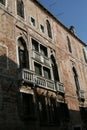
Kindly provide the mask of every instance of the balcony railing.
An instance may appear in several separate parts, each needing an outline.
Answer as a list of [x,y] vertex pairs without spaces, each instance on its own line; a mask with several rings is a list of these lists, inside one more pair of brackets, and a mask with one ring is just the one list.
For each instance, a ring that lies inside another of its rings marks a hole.
[[65,93],[65,89],[63,84],[59,82],[56,82],[56,87],[57,91],[61,93]]
[[41,87],[43,87],[49,89],[55,90],[55,85],[54,81],[46,79],[40,76],[37,76],[36,74],[35,83],[35,84]]
[[35,73],[31,71],[26,69],[22,69],[20,73],[19,74],[19,79],[23,80],[25,82],[35,84],[40,87],[42,87],[56,91],[55,90],[55,85],[54,81],[46,79],[42,77],[35,74],[33,74]]
[[34,76],[33,72],[26,69],[22,69],[20,73],[20,77],[18,78],[21,78],[23,81],[28,82],[32,82],[33,84],[34,80]]

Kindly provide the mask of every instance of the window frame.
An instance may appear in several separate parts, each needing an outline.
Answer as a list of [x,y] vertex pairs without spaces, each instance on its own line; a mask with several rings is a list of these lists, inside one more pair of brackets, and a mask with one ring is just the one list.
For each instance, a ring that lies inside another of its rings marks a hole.
[[[16,12],[18,17],[22,19],[25,19],[25,11],[24,0],[21,0],[21,1],[23,4],[23,10],[21,10],[22,12],[23,13],[21,14],[21,11],[19,15],[18,13],[18,2],[17,4],[18,0],[16,0]],[[23,15],[23,16],[21,15],[24,14]]]
[[44,27],[41,23],[40,25],[40,32],[44,34],[45,32]]
[[[18,39],[17,39],[17,46],[16,47],[17,47],[17,61],[18,61],[18,68],[21,68],[22,69],[22,68],[28,68],[29,69],[29,52],[26,44],[26,41],[23,39],[23,37],[18,37]],[[25,67],[21,67],[21,65],[20,65],[20,51],[24,51],[23,53],[24,53],[24,57],[26,57],[24,58],[24,62],[25,62]],[[23,49],[20,48],[20,44],[22,44],[23,47]],[[21,43],[19,43],[20,41]],[[23,50],[24,49],[24,50]],[[27,58],[26,58],[27,57]]]
[[86,48],[83,48],[83,54],[85,63],[87,63],[87,59]]
[[[32,27],[36,27],[36,22],[35,18],[31,16],[30,19],[30,23]],[[33,20],[33,21],[32,22],[32,20]]]
[[0,2],[0,4],[4,5],[5,7],[6,3],[6,0],[2,0],[2,2]]
[[70,39],[67,35],[67,43],[69,52],[72,53],[72,48]]
[[50,23],[48,19],[46,19],[46,22],[47,34],[50,39],[53,39],[52,32],[52,28]]

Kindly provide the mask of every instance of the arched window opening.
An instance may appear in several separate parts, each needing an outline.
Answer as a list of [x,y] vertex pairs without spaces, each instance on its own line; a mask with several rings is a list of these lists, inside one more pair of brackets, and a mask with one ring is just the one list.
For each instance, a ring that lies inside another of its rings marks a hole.
[[19,60],[19,64],[20,68],[29,68],[29,61],[28,58],[29,60],[28,51],[26,45],[26,43],[22,37],[21,36],[18,40],[18,48]]
[[48,35],[51,39],[52,37],[51,26],[49,21],[47,19],[46,21],[47,29]]
[[67,35],[67,41],[69,52],[72,53],[71,43],[69,37]]
[[6,0],[0,0],[0,3],[4,5],[5,5]]
[[23,18],[24,18],[24,4],[22,0],[17,0],[17,14]]
[[77,93],[80,89],[78,77],[77,71],[76,70],[74,66],[72,69],[73,71],[75,83],[76,87],[76,88]]
[[57,67],[56,61],[53,55],[51,55],[51,63],[53,75],[55,81],[60,81],[59,76],[58,69],[58,65]]

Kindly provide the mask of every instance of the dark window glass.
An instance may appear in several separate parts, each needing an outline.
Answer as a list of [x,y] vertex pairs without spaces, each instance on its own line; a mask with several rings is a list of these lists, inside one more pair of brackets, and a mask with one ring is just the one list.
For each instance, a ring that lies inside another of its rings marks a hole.
[[51,63],[53,75],[55,81],[59,81],[60,80],[59,77],[58,67],[55,59],[53,55],[51,55]]
[[20,64],[20,68],[25,68],[26,64],[25,53],[25,51],[20,49],[19,47],[19,58]]
[[23,18],[24,18],[24,4],[22,0],[17,0],[17,14]]
[[83,53],[85,62],[87,63],[87,58],[85,50],[83,48]]
[[58,116],[56,112],[56,100],[52,98],[50,98],[50,104],[49,102],[48,107],[49,119],[49,123],[53,123],[53,124],[57,123],[57,121],[56,114]]
[[74,130],[81,130],[81,128],[79,127],[74,127]]
[[40,45],[40,50],[41,54],[47,57],[47,48],[42,45]]
[[42,66],[37,63],[34,63],[35,71],[36,74],[41,75],[42,75],[41,67]]
[[87,107],[80,107],[80,112],[82,120],[85,122],[87,121]]
[[43,67],[44,77],[48,79],[51,79],[50,69],[46,68],[47,67]]
[[7,0],[0,0],[0,4],[1,2],[4,6],[6,1]]
[[35,114],[34,106],[33,97],[31,94],[21,93],[19,93],[18,98],[18,109],[20,117],[25,120],[34,118]]
[[40,29],[43,34],[44,32],[44,26],[42,25],[40,25]]
[[18,39],[18,46],[19,58],[19,62],[20,68],[29,68],[29,62],[28,58],[29,58],[28,52],[25,41],[24,41],[22,37]]
[[39,49],[38,42],[36,40],[32,39],[32,46],[35,51],[39,51]]
[[72,53],[71,43],[69,37],[67,35],[67,41],[69,52]]
[[31,22],[32,26],[35,26],[35,19],[31,17]]
[[80,88],[79,83],[78,76],[75,68],[73,66],[73,71],[75,82],[77,92],[78,92]]
[[51,39],[52,37],[51,26],[49,21],[47,19],[46,21],[47,29],[48,35]]
[[43,124],[47,123],[47,111],[46,107],[45,96],[41,95],[37,95],[38,105],[39,113],[40,123]]

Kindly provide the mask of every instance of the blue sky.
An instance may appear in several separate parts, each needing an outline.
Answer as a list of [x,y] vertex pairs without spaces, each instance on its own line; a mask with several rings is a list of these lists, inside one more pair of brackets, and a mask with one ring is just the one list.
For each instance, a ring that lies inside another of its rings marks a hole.
[[61,21],[68,29],[72,24],[75,27],[76,33],[79,38],[84,42],[87,44],[87,0],[37,0],[42,4],[56,17],[57,17],[59,21]]

